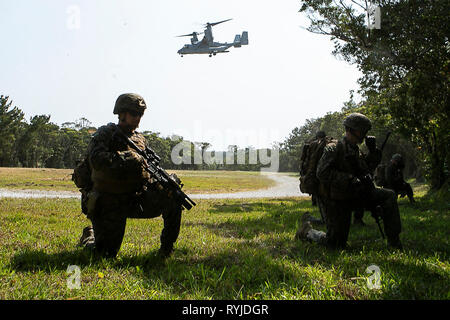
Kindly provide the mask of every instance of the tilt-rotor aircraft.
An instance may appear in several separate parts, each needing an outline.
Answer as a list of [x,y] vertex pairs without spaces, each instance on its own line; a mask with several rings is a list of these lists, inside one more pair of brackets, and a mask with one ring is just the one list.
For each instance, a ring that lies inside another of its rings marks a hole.
[[[198,33],[199,32],[194,32],[190,34],[182,35],[177,37],[184,37],[191,36],[191,44],[185,44],[178,52],[181,56],[189,54],[209,54],[209,57],[218,53],[230,52],[226,50],[233,46],[236,47],[241,47],[241,45],[248,45],[248,32],[246,31],[242,32],[242,35],[237,34],[233,42],[231,43],[226,43],[214,42],[212,31],[212,26],[228,21],[233,19],[229,19],[221,21],[212,23],[206,23],[204,32]],[[204,34],[203,38],[200,42],[197,35]]]

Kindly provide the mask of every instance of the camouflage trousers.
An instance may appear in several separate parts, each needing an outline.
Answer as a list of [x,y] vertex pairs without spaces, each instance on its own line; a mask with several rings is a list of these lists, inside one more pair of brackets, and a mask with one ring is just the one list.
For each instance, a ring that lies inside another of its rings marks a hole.
[[[366,210],[371,209],[362,201],[353,201],[335,200],[319,197],[320,204],[325,215],[327,231],[321,238],[310,239],[332,248],[346,248],[351,222],[352,213],[355,209],[362,208]],[[401,222],[396,198],[395,194],[392,190],[380,188],[376,188],[369,197],[372,201],[371,206],[381,206],[383,212],[382,217],[384,229],[389,244],[396,247],[400,242],[399,235],[401,231]]]
[[156,190],[146,192],[144,198],[139,201],[133,196],[102,193],[96,194],[95,206],[89,211],[88,216],[92,223],[94,233],[95,251],[101,255],[107,257],[115,257],[120,249],[125,232],[126,222],[127,218],[154,218],[162,215],[164,223],[163,229],[160,237],[161,247],[170,250],[177,239],[180,231],[182,207],[165,194]]

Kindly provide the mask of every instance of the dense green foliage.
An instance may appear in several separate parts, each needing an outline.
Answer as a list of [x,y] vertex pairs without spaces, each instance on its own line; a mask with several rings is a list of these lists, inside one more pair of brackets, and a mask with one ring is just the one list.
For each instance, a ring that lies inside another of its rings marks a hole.
[[17,154],[17,135],[24,130],[23,125],[23,120],[24,114],[17,107],[11,108],[12,103],[10,100],[8,103],[8,97],[0,96],[0,166],[7,166],[16,164]]
[[333,53],[348,62],[356,65],[363,75],[359,80],[360,90],[368,109],[410,140],[421,150],[421,156],[429,176],[432,188],[439,189],[449,177],[449,155],[448,151],[450,126],[449,121],[449,68],[450,57],[448,36],[450,32],[450,2],[443,0],[383,0],[369,1],[380,8],[381,25],[379,29],[371,29],[367,27],[366,18],[371,11],[366,0],[342,0],[338,1],[322,0],[301,1],[301,12],[306,13],[310,21],[309,31],[331,37],[335,47]]
[[0,96],[0,167],[40,167],[63,168],[74,168],[76,161],[81,159],[87,147],[91,134],[95,128],[83,126],[79,123],[85,123],[85,119],[81,119],[78,123],[65,123],[61,128],[57,125],[50,122],[50,116],[44,115],[32,116],[29,122],[24,121],[24,116],[22,111],[16,107],[12,108],[12,103],[7,96]]

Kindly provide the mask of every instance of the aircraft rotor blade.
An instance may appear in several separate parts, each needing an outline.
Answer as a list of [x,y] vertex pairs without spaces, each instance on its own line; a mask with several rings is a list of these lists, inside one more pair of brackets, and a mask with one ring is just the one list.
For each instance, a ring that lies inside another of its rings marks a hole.
[[199,35],[203,34],[203,32],[194,32],[190,34],[180,35],[176,37],[186,37],[190,36]]
[[211,23],[208,22],[206,25],[206,26],[211,25],[209,26],[214,26],[218,24],[232,20],[233,19],[227,19],[222,21]]
[[175,37],[182,37],[193,36],[193,34],[187,34],[185,35],[180,35]]

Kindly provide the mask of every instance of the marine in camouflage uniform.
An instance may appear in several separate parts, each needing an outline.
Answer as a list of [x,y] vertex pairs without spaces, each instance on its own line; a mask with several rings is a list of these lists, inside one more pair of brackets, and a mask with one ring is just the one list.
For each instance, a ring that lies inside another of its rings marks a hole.
[[135,131],[146,108],[145,100],[137,94],[124,94],[118,97],[113,113],[119,115],[119,125],[111,123],[99,128],[93,136],[88,148],[88,159],[91,171],[92,188],[84,200],[87,216],[92,221],[92,226],[84,229],[79,243],[94,250],[102,256],[115,257],[119,251],[124,235],[127,218],[151,218],[163,215],[164,225],[160,239],[161,241],[160,255],[167,256],[172,252],[174,243],[179,235],[182,209],[181,205],[173,200],[169,194],[143,169],[146,160],[132,149],[115,134],[119,129],[141,149],[145,149],[147,142],[143,135]]
[[403,170],[405,166],[403,157],[399,154],[394,154],[391,159],[390,163],[386,166],[385,179],[386,183],[385,187],[391,189],[395,192],[397,197],[399,193],[402,197],[406,195],[411,203],[415,202],[412,189],[410,184],[405,181],[403,175]]
[[302,225],[296,237],[303,239],[317,242],[331,248],[346,248],[351,221],[352,210],[363,207],[367,209],[376,206],[381,206],[384,229],[390,246],[397,248],[402,248],[399,236],[401,229],[401,224],[399,212],[394,191],[381,188],[367,189],[358,177],[374,171],[377,157],[369,152],[366,156],[358,149],[358,144],[362,143],[367,133],[371,128],[371,121],[363,115],[358,113],[353,113],[346,118],[343,123],[346,129],[346,134],[341,141],[331,141],[325,148],[317,167],[317,176],[320,182],[319,193],[319,199],[325,212],[327,232],[314,230],[307,218],[302,217]]

